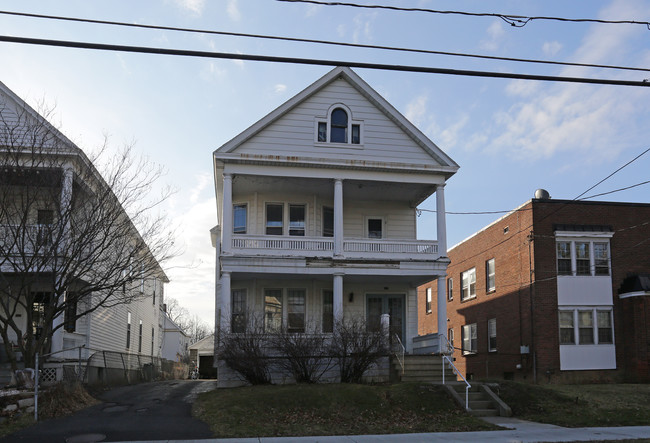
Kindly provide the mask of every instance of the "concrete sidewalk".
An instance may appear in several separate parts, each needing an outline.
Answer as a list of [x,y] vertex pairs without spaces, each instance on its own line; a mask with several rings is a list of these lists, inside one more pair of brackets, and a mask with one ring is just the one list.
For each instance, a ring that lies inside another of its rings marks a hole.
[[532,422],[506,417],[486,417],[486,421],[509,429],[508,430],[472,432],[453,432],[406,434],[307,437],[278,437],[190,440],[176,440],[175,443],[211,443],[215,442],[240,443],[278,443],[282,442],[299,443],[340,443],[401,442],[411,443],[424,442],[479,442],[483,443],[498,442],[562,442],[620,440],[650,439],[650,426],[610,427],[568,428],[552,425]]

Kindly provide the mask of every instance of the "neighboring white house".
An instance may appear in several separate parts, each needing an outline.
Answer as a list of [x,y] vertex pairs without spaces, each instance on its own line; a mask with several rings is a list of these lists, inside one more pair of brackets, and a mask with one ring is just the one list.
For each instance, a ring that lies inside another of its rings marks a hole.
[[[444,186],[459,166],[354,72],[348,68],[337,67],[214,152],[214,170],[219,224],[211,231],[213,245],[216,249],[217,280],[216,285],[217,331],[236,333],[242,328],[241,320],[246,312],[264,313],[266,331],[281,328],[294,333],[314,332],[330,334],[337,322],[345,318],[362,317],[370,324],[378,323],[382,314],[390,314],[390,336],[399,335],[408,353],[417,352],[417,286],[436,278],[444,286],[447,264]],[[416,230],[417,206],[434,194],[437,211],[437,239],[418,240]],[[232,386],[242,382],[219,360],[219,386]],[[439,330],[446,331],[445,293],[442,289],[438,305]]]
[[215,336],[211,334],[194,343],[189,346],[190,365],[197,367],[201,378],[215,378],[217,374],[213,366],[214,362]]
[[173,361],[180,362],[188,355],[188,348],[190,340],[190,337],[175,323],[169,317],[167,313],[163,313],[163,341],[161,354],[162,358]]
[[[10,301],[2,291],[1,309],[12,312],[10,319],[16,325],[6,331],[5,339],[15,345],[29,333],[35,336],[52,325],[65,325],[54,331],[43,377],[61,379],[63,363],[80,359],[86,361],[97,351],[110,351],[139,356],[160,357],[162,342],[162,318],[163,288],[168,279],[122,208],[116,203],[105,211],[116,211],[115,224],[122,224],[130,239],[110,245],[96,242],[100,235],[97,231],[81,239],[75,228],[83,223],[81,213],[92,204],[99,191],[112,203],[117,200],[83,151],[75,145],[0,81],[0,155],[3,178],[0,184],[3,205],[15,198],[11,211],[0,210],[0,275],[4,290],[16,289],[23,276],[30,273],[29,299],[33,302],[26,304],[17,300]],[[131,287],[123,286],[118,292],[132,291],[139,300],[106,308],[102,306],[77,320],[73,316],[96,304],[103,294],[96,293],[78,300],[74,299],[75,291],[87,284],[95,269],[83,269],[84,257],[102,253],[103,260],[94,262],[95,268],[116,266],[126,253],[145,258],[148,268],[143,264],[136,269],[123,268],[114,274],[133,275]],[[56,255],[51,249],[52,236],[64,236],[66,240],[57,244],[59,256],[73,257],[78,277],[58,303],[66,303],[66,313],[51,319],[43,318],[44,307],[54,300],[53,283],[62,278],[54,259],[39,259],[40,255]],[[71,207],[67,224],[61,223],[62,208]],[[15,238],[25,238],[25,245],[16,244]],[[38,197],[26,197],[29,193],[39,193]],[[31,180],[40,176],[37,187]],[[118,228],[114,226],[103,226],[105,230]],[[50,260],[50,265],[43,265],[44,260]],[[105,356],[101,364],[108,366]]]

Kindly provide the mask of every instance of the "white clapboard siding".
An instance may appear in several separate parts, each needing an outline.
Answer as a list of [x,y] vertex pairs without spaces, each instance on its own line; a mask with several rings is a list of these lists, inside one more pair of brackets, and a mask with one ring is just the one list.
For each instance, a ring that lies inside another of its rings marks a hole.
[[[260,155],[301,156],[338,159],[347,158],[363,161],[435,164],[430,155],[426,152],[409,137],[390,119],[343,79],[338,79],[320,90],[252,137],[236,149],[237,154]],[[351,110],[351,120],[359,121],[363,125],[362,134],[362,145],[316,144],[314,138],[317,117],[326,118],[328,109],[336,103],[343,103]]]

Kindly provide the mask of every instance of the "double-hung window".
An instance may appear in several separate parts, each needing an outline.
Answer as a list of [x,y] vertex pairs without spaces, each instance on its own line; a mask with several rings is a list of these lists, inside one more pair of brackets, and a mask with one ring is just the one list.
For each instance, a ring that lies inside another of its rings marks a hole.
[[316,140],[321,143],[361,144],[361,122],[352,120],[348,112],[344,107],[338,106],[331,111],[327,120],[321,120],[317,121],[317,127]]
[[575,344],[574,323],[574,318],[572,310],[559,310],[559,316],[560,344]]
[[453,300],[453,278],[448,278],[447,280],[447,284],[448,300],[451,301]]
[[231,312],[231,333],[241,333],[245,332],[246,326],[246,289],[232,289]]
[[333,290],[324,290],[322,298],[322,333],[332,333],[334,324],[333,307]]
[[488,351],[493,352],[497,351],[497,335],[496,322],[496,318],[488,319]]
[[323,237],[334,237],[334,209],[331,207],[327,207],[325,206],[321,209],[323,210],[322,219],[323,217],[322,224],[322,233]]
[[289,204],[289,235],[294,236],[305,236],[305,205]]
[[282,319],[283,315],[282,311],[283,305],[283,298],[282,289],[265,289],[265,303],[264,307],[265,311],[265,331],[270,332],[279,332],[282,328]]
[[429,288],[426,288],[426,313],[431,313],[432,311],[432,306],[431,308],[432,300],[432,290],[429,286]]
[[287,331],[295,333],[305,333],[305,301],[306,295],[304,289],[287,289]]
[[586,307],[569,309],[561,309],[559,312],[559,319],[560,345],[603,345],[613,344],[613,334],[612,309],[602,309]]
[[593,314],[591,310],[579,310],[578,313],[579,342],[579,344],[594,344],[594,333]]
[[609,275],[609,262],[608,243],[602,242],[593,242],[594,255],[594,259],[595,275]]
[[238,234],[246,234],[247,230],[247,204],[235,204],[233,207],[233,233]]
[[496,286],[495,285],[495,259],[493,258],[486,261],[486,291],[491,292],[495,291]]
[[461,273],[462,286],[461,291],[461,302],[476,297],[476,270],[477,269],[473,268]]
[[556,243],[557,247],[557,269],[558,275],[571,275],[572,273],[571,246],[571,242],[564,241],[560,241]]
[[283,216],[284,206],[282,203],[278,204],[274,203],[266,203],[266,235],[283,235],[284,221],[283,223],[284,217]]
[[612,311],[606,310],[598,310],[597,313],[598,344],[613,344],[612,319]]
[[575,242],[576,260],[576,275],[591,275],[590,262],[590,250],[588,242]]
[[610,275],[610,270],[609,241],[598,241],[596,238],[592,239],[561,240],[556,242],[557,272],[559,276],[606,276]]
[[463,354],[468,354],[477,353],[477,325],[475,322],[474,324],[464,325],[462,328],[462,346]]

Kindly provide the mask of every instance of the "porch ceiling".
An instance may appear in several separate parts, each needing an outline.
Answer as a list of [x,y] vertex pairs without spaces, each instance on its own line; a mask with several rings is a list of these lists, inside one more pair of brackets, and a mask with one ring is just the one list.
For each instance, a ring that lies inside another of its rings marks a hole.
[[[411,287],[416,287],[434,280],[437,276],[409,276],[361,275],[344,275],[343,280],[344,284],[361,284],[366,283],[374,285],[384,285],[389,288],[392,285],[407,285]],[[329,282],[333,282],[333,275],[316,275],[294,274],[287,274],[253,273],[240,272],[231,274],[231,282],[246,280],[253,280],[255,279],[277,281],[304,281]]]
[[[344,200],[358,200],[375,201],[390,200],[394,201],[407,200],[413,206],[418,204],[432,194],[435,190],[435,186],[430,184],[386,182],[361,180],[344,180],[343,185]],[[333,180],[326,179],[285,177],[235,175],[233,182],[233,196],[251,194],[260,190],[291,194],[298,190],[302,193],[318,195],[333,200],[334,189]]]

